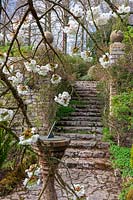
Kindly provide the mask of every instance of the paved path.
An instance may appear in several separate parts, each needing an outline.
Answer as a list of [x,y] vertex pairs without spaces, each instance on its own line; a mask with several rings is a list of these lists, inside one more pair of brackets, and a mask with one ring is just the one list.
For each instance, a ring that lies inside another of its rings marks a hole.
[[[67,183],[71,185],[71,181],[70,176],[71,174],[71,176],[73,184],[78,184],[83,185],[85,189],[86,199],[87,200],[118,200],[118,195],[120,191],[119,182],[118,178],[114,176],[113,171],[106,171],[106,172],[102,170],[90,170],[74,169],[70,169],[70,171],[70,175],[69,175],[66,169],[61,169],[59,174],[62,174],[63,178]],[[1,200],[37,200],[39,195],[39,193],[41,190],[41,186],[32,190],[28,191],[23,188],[19,189],[18,187],[18,191],[12,194],[5,197],[1,198]],[[61,189],[57,186],[58,199],[61,200],[67,200],[69,199],[65,191]],[[73,198],[70,194],[69,197],[73,200]]]

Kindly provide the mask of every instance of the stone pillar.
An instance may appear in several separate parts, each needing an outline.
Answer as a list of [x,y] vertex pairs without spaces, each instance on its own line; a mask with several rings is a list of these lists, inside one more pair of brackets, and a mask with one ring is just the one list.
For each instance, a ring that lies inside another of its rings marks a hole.
[[[133,27],[133,15],[132,13],[129,17],[129,25],[132,25]],[[131,0],[129,0],[130,11],[133,13],[133,1]]]
[[[123,34],[120,30],[118,31],[116,30],[112,32],[110,36],[110,40],[112,43],[110,46],[110,50],[111,62],[113,66],[122,55],[123,57],[125,53],[124,50],[125,46],[122,42],[123,38],[124,38]],[[116,82],[113,77],[112,77],[110,81],[110,116],[112,116],[112,97],[117,94],[116,86]]]

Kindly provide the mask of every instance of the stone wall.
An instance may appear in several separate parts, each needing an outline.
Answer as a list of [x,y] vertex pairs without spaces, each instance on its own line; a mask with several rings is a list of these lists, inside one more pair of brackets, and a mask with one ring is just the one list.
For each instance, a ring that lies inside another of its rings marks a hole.
[[[54,118],[56,109],[56,105],[54,101],[55,91],[54,91],[52,86],[51,85],[50,78],[37,75],[35,75],[33,80],[32,78],[32,85],[30,81],[29,86],[29,91],[27,95],[25,95],[21,96],[27,106],[27,113],[30,120],[34,128],[36,126],[40,134],[47,134],[48,131]],[[0,98],[0,107],[8,108],[14,110],[14,114],[16,112],[13,122],[13,130],[19,134],[21,134],[21,133],[27,125],[26,125],[21,109],[17,109],[17,101],[12,97],[10,90],[5,96],[1,97]],[[22,63],[17,63],[17,69],[23,70]],[[0,93],[5,90],[5,87],[0,84]]]

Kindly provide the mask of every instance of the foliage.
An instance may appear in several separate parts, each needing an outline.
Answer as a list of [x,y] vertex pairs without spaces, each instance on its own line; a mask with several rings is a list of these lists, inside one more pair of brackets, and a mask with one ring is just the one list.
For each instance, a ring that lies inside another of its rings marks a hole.
[[[11,54],[9,55],[14,56],[20,56],[20,52],[23,54],[26,55],[24,54],[29,54],[31,52],[32,48],[31,46],[20,46],[20,51],[19,50],[17,46],[15,44],[11,51]],[[5,53],[3,52],[7,52],[10,46],[10,45],[7,44],[6,46],[0,46],[0,52]]]
[[121,131],[123,129],[125,131],[130,129],[133,128],[133,109],[132,111],[133,103],[133,91],[129,92],[125,92],[119,95],[114,96],[112,102],[112,111],[114,116],[117,120],[121,127]]
[[122,147],[112,144],[110,147],[110,151],[112,156],[111,157],[114,168],[119,168],[121,172],[123,177],[128,177],[126,176],[132,177],[133,175],[133,169],[130,164],[130,148],[126,147]]
[[133,86],[133,81],[132,76],[133,78],[133,74],[130,70],[131,67],[130,62],[132,62],[129,58],[127,54],[126,56],[128,57],[124,59],[121,59],[120,63],[116,66],[112,66],[110,69],[110,73],[112,77],[116,82],[116,86],[118,93],[124,92],[128,92],[128,91],[132,90]]
[[72,111],[73,113],[75,109],[69,106],[65,107],[64,106],[60,106],[57,111],[56,113],[56,117],[58,120],[62,118],[62,117],[66,117],[69,116],[69,115]]
[[6,160],[9,152],[14,144],[13,136],[11,135],[11,131],[7,131],[1,128],[0,129],[0,168],[1,168],[3,164]]
[[25,177],[25,170],[21,164],[20,166],[18,166],[15,170],[8,173],[5,178],[0,181],[0,186],[1,184],[0,191],[0,196],[6,195],[14,189],[12,188],[16,188],[15,187],[20,180]]
[[130,179],[124,183],[123,188],[119,196],[119,200],[133,200],[133,178]]

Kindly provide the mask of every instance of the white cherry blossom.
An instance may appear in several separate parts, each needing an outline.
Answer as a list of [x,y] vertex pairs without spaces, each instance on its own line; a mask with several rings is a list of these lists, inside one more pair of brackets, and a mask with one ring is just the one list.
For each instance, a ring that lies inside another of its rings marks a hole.
[[109,53],[104,53],[106,54],[99,58],[100,65],[101,64],[104,68],[108,68],[111,64],[110,56]]
[[5,121],[6,121],[10,120],[13,116],[13,111],[8,109],[2,108],[0,108],[0,122]]
[[40,66],[38,64],[37,66],[36,60],[31,59],[30,62],[24,62],[24,64],[28,72],[34,72],[35,73],[39,71],[40,70]]
[[11,80],[14,85],[17,85],[22,83],[23,79],[24,78],[22,73],[18,71],[15,76],[12,76],[7,79]]
[[124,4],[120,6],[119,6],[117,10],[117,13],[121,14],[124,13],[129,13],[130,11],[130,6],[125,6]]
[[4,66],[3,69],[3,73],[7,74],[8,75],[9,75],[13,72],[14,68],[14,66],[12,65],[8,65],[10,66]]
[[20,83],[17,87],[17,90],[20,95],[25,95],[29,94],[29,90],[28,86],[21,84]]
[[[72,185],[74,186],[74,190],[77,195],[79,198],[85,197],[85,190],[83,185],[77,184]],[[74,195],[74,200],[77,200],[77,197],[75,196]],[[73,189],[73,188],[72,187],[72,189]]]
[[88,62],[91,62],[93,59],[93,57],[91,57],[92,53],[90,50],[86,50],[82,52],[81,53],[81,58],[84,60]]
[[61,82],[61,76],[60,76],[57,74],[53,74],[51,80],[52,85],[53,84],[57,84]]
[[30,137],[26,139],[24,136],[20,136],[19,139],[19,141],[20,139],[19,144],[24,145],[29,145],[33,144],[37,142],[40,136],[38,135],[40,134],[36,134],[34,135],[33,135]]
[[59,96],[55,96],[54,101],[55,99],[55,102],[59,103],[61,105],[65,106],[65,107],[69,105],[69,100],[70,102],[71,97],[68,92],[65,92],[65,90],[61,95],[61,93],[57,95]]
[[48,65],[44,65],[46,66],[40,66],[40,69],[38,70],[38,74],[42,76],[46,76],[50,70]]

